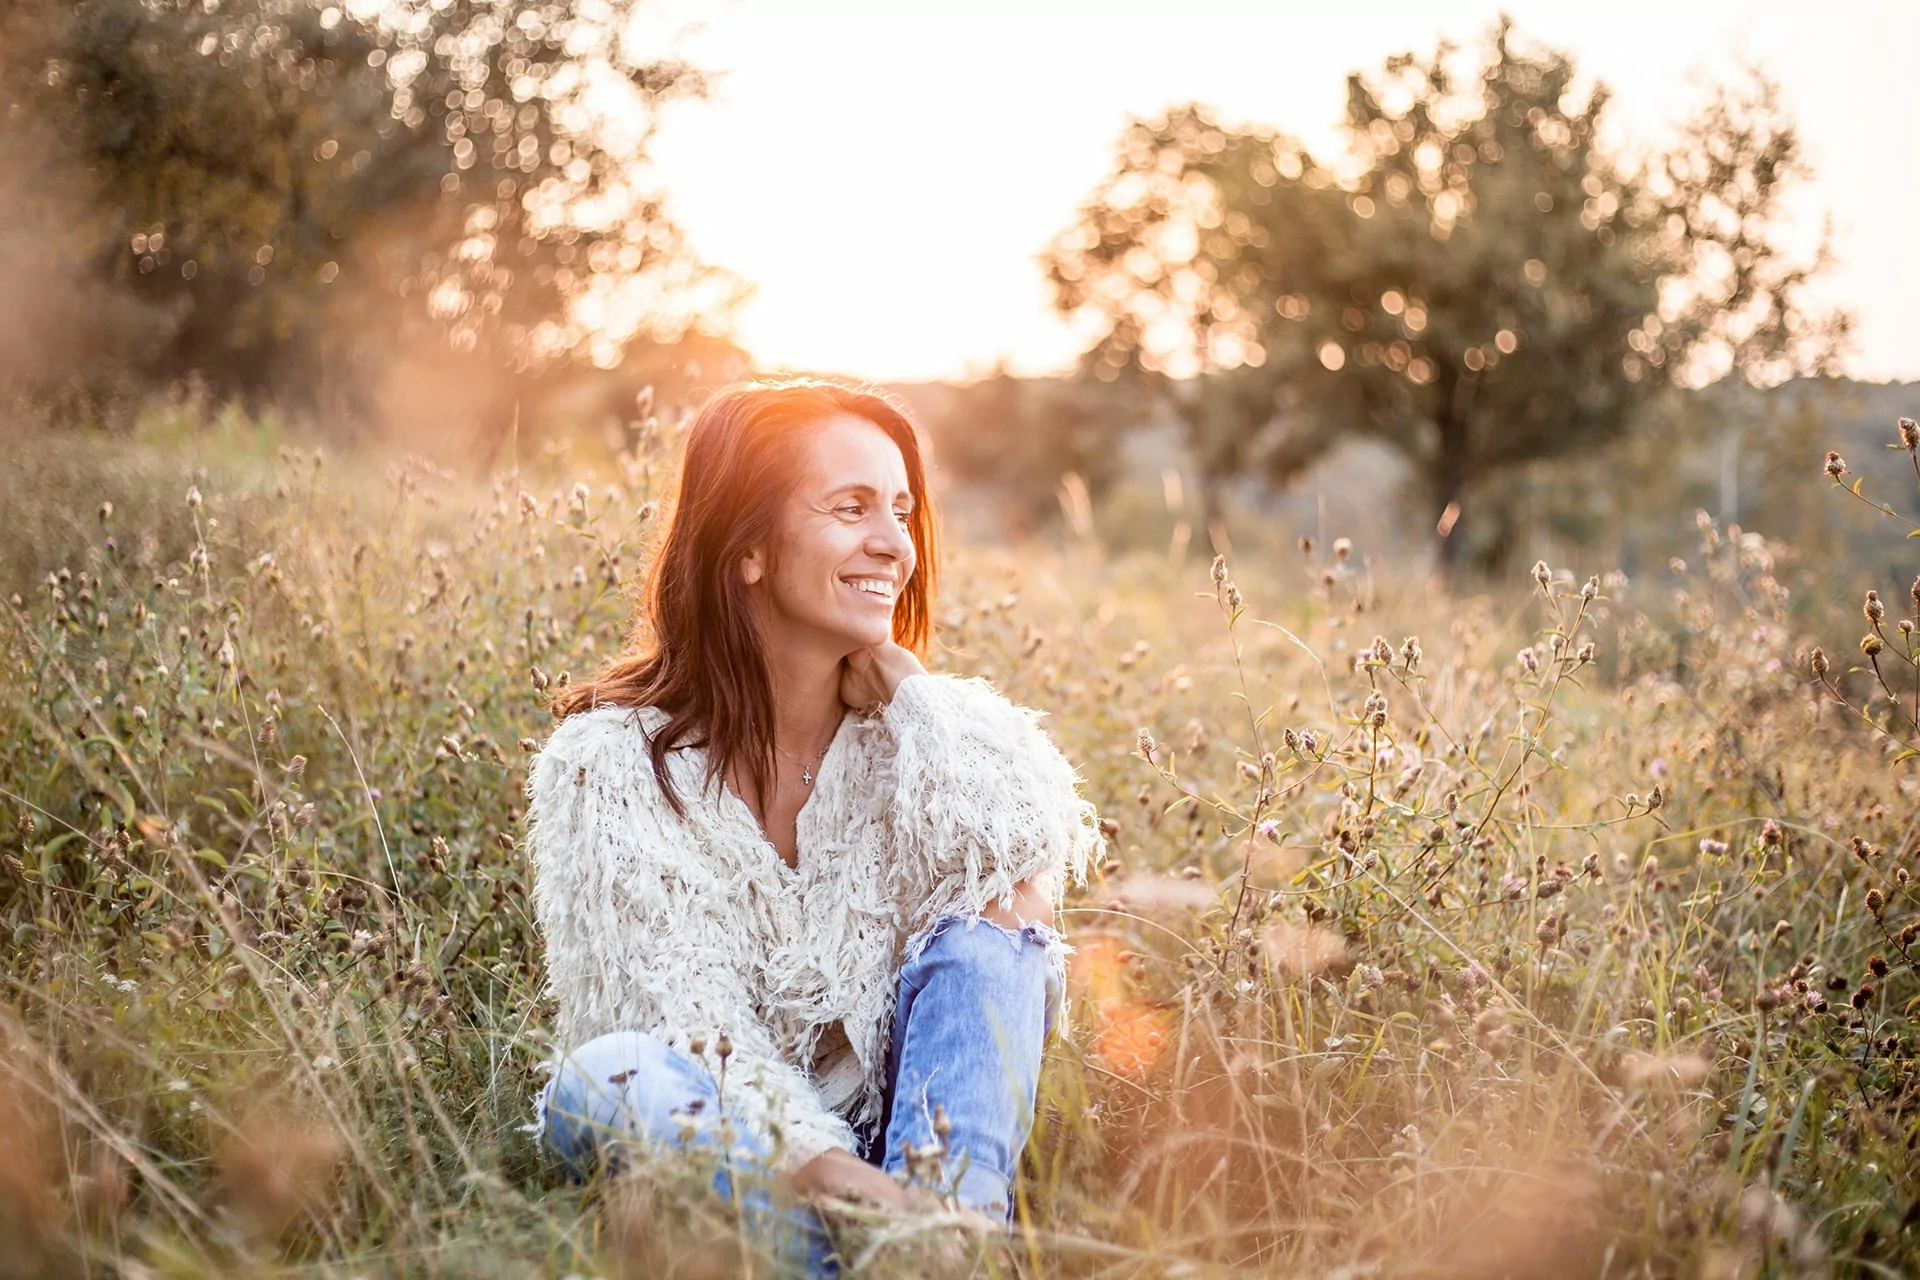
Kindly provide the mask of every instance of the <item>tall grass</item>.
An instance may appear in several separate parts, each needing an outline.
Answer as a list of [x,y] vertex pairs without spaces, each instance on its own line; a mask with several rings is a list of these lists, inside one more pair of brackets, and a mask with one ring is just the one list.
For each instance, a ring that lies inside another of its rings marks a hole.
[[[1892,1275],[1920,1267],[1913,1182],[1914,844],[1910,632],[1883,616],[1879,651],[1813,673],[1810,650],[1849,624],[1795,635],[1774,543],[1701,517],[1699,552],[1659,584],[1543,564],[1510,592],[1460,598],[1339,542],[1276,563],[1191,565],[1076,546],[958,554],[940,612],[939,666],[989,675],[1009,696],[1042,708],[1105,816],[1115,855],[1071,905],[1072,1037],[1052,1047],[1012,1247],[973,1258],[976,1275]],[[622,643],[626,586],[643,573],[675,432],[653,423],[595,462],[559,456],[474,487],[425,462],[206,452],[188,440],[106,454],[88,437],[17,438],[0,474],[19,593],[3,607],[0,922],[9,932],[0,1038],[0,1274],[335,1274],[766,1274],[689,1170],[668,1164],[614,1193],[568,1188],[522,1132],[549,1043],[518,823],[525,756],[547,729],[546,698]],[[914,1233],[853,1232],[866,1274],[921,1274],[960,1266]]]

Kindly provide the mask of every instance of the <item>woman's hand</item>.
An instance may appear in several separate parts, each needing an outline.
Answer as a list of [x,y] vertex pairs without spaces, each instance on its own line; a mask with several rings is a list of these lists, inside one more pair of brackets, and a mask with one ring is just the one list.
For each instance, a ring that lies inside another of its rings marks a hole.
[[923,1188],[907,1186],[891,1175],[844,1150],[832,1148],[809,1160],[791,1175],[793,1188],[805,1198],[823,1198],[866,1205],[891,1213],[926,1212],[941,1208],[939,1201]]
[[850,708],[862,710],[889,703],[902,680],[913,674],[926,674],[926,668],[911,650],[890,641],[885,643],[858,650],[847,656],[843,663],[840,690],[841,701]]

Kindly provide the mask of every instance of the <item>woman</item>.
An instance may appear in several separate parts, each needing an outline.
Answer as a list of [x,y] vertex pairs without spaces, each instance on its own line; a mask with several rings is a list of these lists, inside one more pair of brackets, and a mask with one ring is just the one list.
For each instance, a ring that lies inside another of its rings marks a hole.
[[1100,845],[1096,814],[1033,712],[1009,703],[983,682],[928,673],[922,663],[933,603],[934,521],[914,429],[885,399],[828,382],[797,380],[729,387],[704,406],[688,433],[678,493],[629,650],[555,706],[563,720],[531,766],[528,825],[561,1057],[540,1102],[542,1136],[577,1174],[638,1144],[703,1143],[725,1150],[716,1188],[729,1192],[729,1171],[767,1174],[808,1200],[855,1200],[897,1211],[929,1207],[932,1194],[1010,1224],[1014,1168],[1030,1127],[1044,1040],[1062,1021],[1064,944],[1052,913]]

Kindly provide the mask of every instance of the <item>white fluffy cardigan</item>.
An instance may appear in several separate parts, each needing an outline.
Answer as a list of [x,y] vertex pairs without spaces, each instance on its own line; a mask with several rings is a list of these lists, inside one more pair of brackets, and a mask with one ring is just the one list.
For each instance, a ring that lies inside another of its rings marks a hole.
[[[906,678],[878,716],[849,711],[836,732],[797,820],[797,868],[787,867],[744,802],[723,781],[704,787],[705,752],[689,746],[669,754],[669,770],[688,811],[677,818],[660,792],[648,752],[648,737],[667,717],[658,709],[605,708],[572,716],[556,728],[530,769],[528,825],[538,923],[545,939],[548,988],[559,1007],[555,1039],[563,1052],[614,1029],[647,1031],[683,1050],[703,1038],[710,1069],[720,1031],[731,1040],[720,1108],[776,1142],[774,1168],[788,1172],[829,1147],[856,1150],[853,1128],[879,1121],[898,969],[938,915],[979,913],[990,901],[1010,902],[1014,884],[1037,876],[1057,906],[1067,884],[1081,882],[1102,841],[1094,807],[1078,794],[1076,773],[1039,726],[1041,713],[1013,704],[980,679],[920,673]],[[1056,939],[1049,958],[1057,970],[1070,948]],[[1054,1006],[1055,1028],[1065,1026],[1063,1000]]]

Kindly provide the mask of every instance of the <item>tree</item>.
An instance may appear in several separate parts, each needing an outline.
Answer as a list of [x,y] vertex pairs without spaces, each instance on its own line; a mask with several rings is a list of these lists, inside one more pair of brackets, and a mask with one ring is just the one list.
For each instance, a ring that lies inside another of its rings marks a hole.
[[32,239],[93,289],[110,288],[148,320],[135,353],[116,353],[150,386],[192,372],[218,394],[275,399],[366,417],[366,398],[401,354],[435,343],[477,377],[532,376],[576,356],[609,367],[636,341],[674,341],[700,321],[727,314],[739,286],[695,258],[645,179],[646,146],[660,105],[704,91],[698,71],[632,46],[634,0],[590,8],[537,0],[399,0],[341,5],[307,0],[30,0],[4,20],[0,85],[11,118],[33,127],[75,191],[57,227],[45,205],[0,207],[0,241]]
[[1059,310],[1095,316],[1102,332],[1084,359],[1102,377],[1144,377],[1180,412],[1212,519],[1220,480],[1247,469],[1287,479],[1349,433],[1378,437],[1406,455],[1420,479],[1422,517],[1439,531],[1442,563],[1452,566],[1475,492],[1502,469],[1600,444],[1627,429],[1653,394],[1732,373],[1763,383],[1830,366],[1846,319],[1811,315],[1800,296],[1810,266],[1792,263],[1774,238],[1780,191],[1803,172],[1793,131],[1762,80],[1743,94],[1724,89],[1665,155],[1637,168],[1603,151],[1596,140],[1607,91],[1577,92],[1574,63],[1560,52],[1522,53],[1502,20],[1477,76],[1457,84],[1444,43],[1430,58],[1394,57],[1378,79],[1350,76],[1346,127],[1350,164],[1321,163],[1294,139],[1263,127],[1229,128],[1195,105],[1126,129],[1112,171],[1048,252],[1046,266]]

